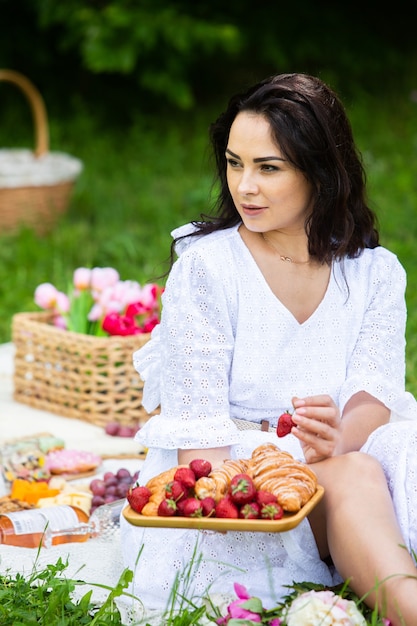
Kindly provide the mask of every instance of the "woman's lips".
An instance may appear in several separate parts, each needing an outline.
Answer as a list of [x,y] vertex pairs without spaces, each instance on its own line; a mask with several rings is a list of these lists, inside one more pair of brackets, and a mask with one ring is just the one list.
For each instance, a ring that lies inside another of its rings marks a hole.
[[251,205],[241,204],[241,208],[244,214],[248,216],[255,216],[263,212],[266,208],[266,207]]

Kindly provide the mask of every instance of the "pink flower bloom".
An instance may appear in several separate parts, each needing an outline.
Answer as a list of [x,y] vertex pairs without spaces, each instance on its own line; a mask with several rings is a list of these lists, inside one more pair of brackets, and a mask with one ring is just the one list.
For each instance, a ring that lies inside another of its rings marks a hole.
[[92,269],[81,267],[73,271],[73,284],[68,295],[57,290],[55,286],[50,283],[43,283],[37,287],[34,295],[35,303],[40,307],[55,314],[56,318],[52,323],[60,327],[83,333],[91,333],[99,336],[103,335],[102,321],[110,314],[116,314],[106,320],[104,331],[110,334],[128,335],[143,333],[150,333],[159,322],[160,316],[160,298],[163,288],[155,284],[148,284],[142,288],[138,282],[129,280],[121,281],[118,273],[115,269],[96,267]]
[[258,613],[254,613],[242,607],[241,604],[246,601],[241,600],[237,600],[229,605],[228,609],[230,617],[234,619],[240,619],[249,620],[254,623],[261,623],[262,619],[261,615]]
[[103,308],[100,304],[96,303],[92,307],[87,317],[89,321],[94,322],[100,320],[103,315],[104,315]]
[[149,312],[149,309],[146,308],[142,303],[143,302],[135,302],[130,304],[129,304],[126,310],[126,315],[130,317],[134,317],[137,316],[142,315]]
[[245,600],[250,598],[250,596],[245,586],[240,584],[241,583],[234,583],[234,590],[236,594],[239,599],[243,599]]
[[152,315],[146,320],[145,321],[141,327],[144,334],[145,333],[151,333],[155,326],[159,323],[159,319],[157,315]]
[[141,333],[141,329],[137,327],[133,319],[129,317],[115,313],[110,313],[105,316],[102,325],[103,329],[111,335],[117,335],[122,336],[133,335]]
[[106,268],[96,267],[91,270],[91,287],[93,291],[97,291],[99,292],[103,291],[106,287],[110,287],[116,284],[119,279],[119,274],[115,269],[111,268]]
[[41,308],[47,310],[53,310],[56,304],[58,291],[55,286],[50,283],[42,283],[36,288],[34,296],[34,300],[37,305]]
[[[217,620],[217,624],[221,626],[228,623],[230,619],[240,619],[249,621],[252,623],[262,623],[262,616],[259,612],[254,612],[245,607],[245,605],[251,597],[244,586],[238,583],[234,583],[234,589],[238,599],[229,604],[227,610],[228,612],[226,616]],[[278,625],[275,622],[275,626],[280,626],[278,621]]]
[[55,315],[53,319],[53,324],[54,326],[63,330],[67,330],[67,328],[68,328],[66,319],[63,316],[59,315]]
[[100,305],[105,314],[111,312],[121,312],[133,302],[137,301],[140,296],[141,290],[139,284],[134,281],[119,281],[113,285],[108,286],[101,292],[97,292],[94,294],[96,302]]
[[79,291],[83,291],[87,290],[90,286],[92,270],[87,268],[80,267],[74,271],[73,278],[73,283],[75,288]]
[[149,310],[154,310],[160,306],[158,301],[162,291],[160,287],[157,284],[149,283],[142,288],[140,300],[143,306]]
[[56,295],[56,302],[55,309],[60,313],[68,313],[70,309],[70,301],[67,295],[62,292],[58,291]]

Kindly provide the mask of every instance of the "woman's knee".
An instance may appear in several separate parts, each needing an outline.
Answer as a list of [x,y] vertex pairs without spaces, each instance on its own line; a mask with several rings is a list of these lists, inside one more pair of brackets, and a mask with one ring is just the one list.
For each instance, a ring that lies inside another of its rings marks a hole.
[[351,452],[346,454],[331,458],[311,466],[317,475],[319,483],[324,487],[327,492],[332,491],[340,492],[342,489],[350,490],[352,487],[357,489],[359,485],[366,483],[381,484],[386,482],[382,467],[378,461],[373,457],[367,454],[360,452]]

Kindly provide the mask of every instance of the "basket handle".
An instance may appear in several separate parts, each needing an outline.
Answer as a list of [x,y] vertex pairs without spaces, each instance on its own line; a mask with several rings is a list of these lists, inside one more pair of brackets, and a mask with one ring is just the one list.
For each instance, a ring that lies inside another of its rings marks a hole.
[[34,153],[37,158],[47,153],[49,149],[49,138],[46,108],[42,96],[35,86],[23,75],[15,71],[5,69],[3,70],[0,69],[0,80],[6,81],[14,84],[19,87],[27,98],[31,108],[35,129],[35,148]]

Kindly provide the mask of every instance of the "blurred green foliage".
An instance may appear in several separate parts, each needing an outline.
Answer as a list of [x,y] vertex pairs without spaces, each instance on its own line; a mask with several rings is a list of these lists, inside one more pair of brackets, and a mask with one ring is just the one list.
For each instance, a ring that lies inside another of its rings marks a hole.
[[417,67],[416,6],[404,0],[384,9],[374,2],[335,3],[328,0],[302,0],[290,5],[268,0],[255,4],[248,0],[211,0],[205,3],[189,0],[27,0],[0,0],[2,35],[0,39],[0,65],[21,71],[33,79],[49,99],[80,98],[101,108],[123,102],[127,114],[138,106],[151,108],[168,106],[189,109],[220,94],[224,96],[264,75],[285,71],[301,71],[319,74],[349,95],[361,88],[368,93],[399,87]]

